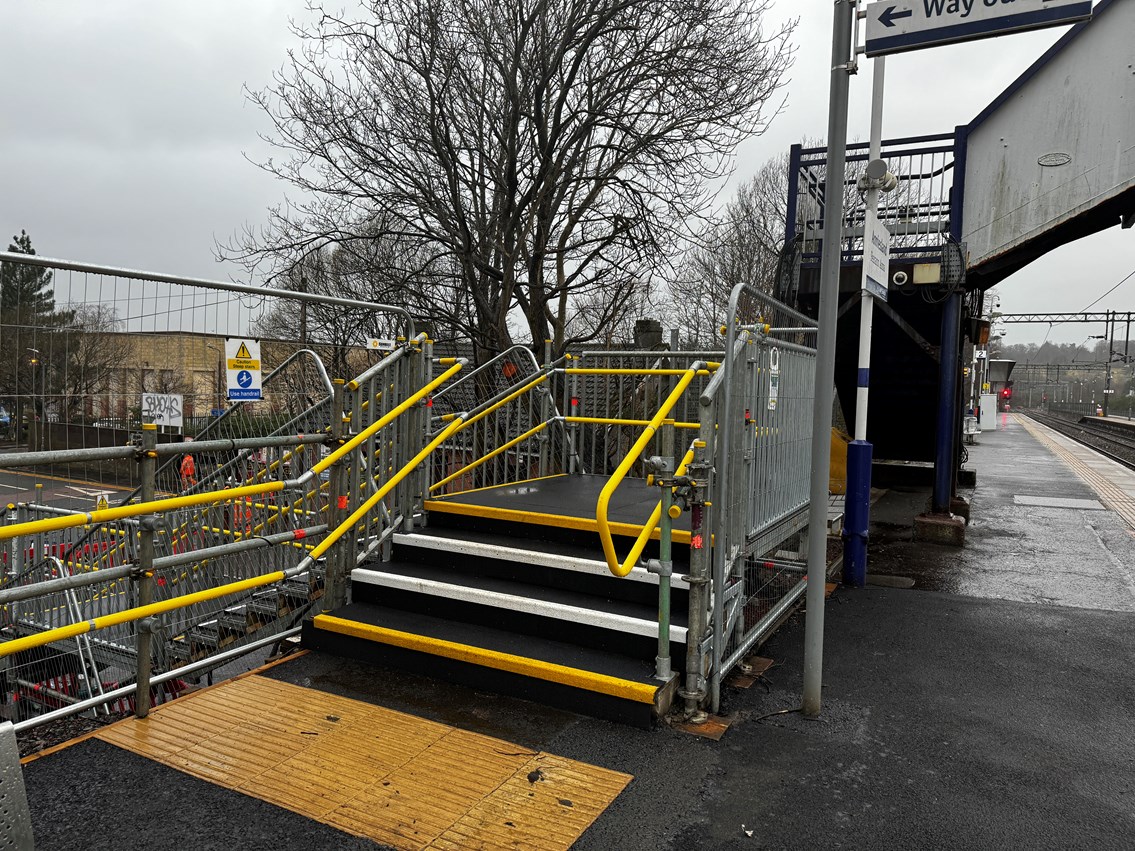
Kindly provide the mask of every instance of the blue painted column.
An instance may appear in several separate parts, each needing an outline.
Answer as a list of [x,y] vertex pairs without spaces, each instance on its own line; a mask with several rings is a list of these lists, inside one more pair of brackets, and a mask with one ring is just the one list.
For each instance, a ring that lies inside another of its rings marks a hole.
[[856,440],[849,443],[847,461],[847,487],[843,535],[844,544],[843,584],[854,587],[863,587],[866,582],[871,480],[872,444],[862,440]]
[[956,410],[960,323],[962,297],[960,292],[954,292],[946,299],[943,310],[941,330],[939,397],[935,462],[935,474],[932,505],[933,513],[948,513],[953,492],[955,448],[958,437],[958,418]]

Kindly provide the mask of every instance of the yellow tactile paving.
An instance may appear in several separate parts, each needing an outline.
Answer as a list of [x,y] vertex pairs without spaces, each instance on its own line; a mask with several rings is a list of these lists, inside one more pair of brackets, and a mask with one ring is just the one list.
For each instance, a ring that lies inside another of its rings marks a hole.
[[1014,415],[1017,422],[1024,426],[1031,435],[1048,448],[1059,458],[1083,481],[1091,487],[1105,504],[1119,515],[1131,527],[1135,530],[1135,473],[1122,466],[1079,445],[1021,415]]
[[630,776],[379,707],[258,676],[248,676],[156,708],[147,719],[129,719],[101,730],[96,737],[216,784],[229,787],[347,831],[402,849],[567,849],[631,781]]

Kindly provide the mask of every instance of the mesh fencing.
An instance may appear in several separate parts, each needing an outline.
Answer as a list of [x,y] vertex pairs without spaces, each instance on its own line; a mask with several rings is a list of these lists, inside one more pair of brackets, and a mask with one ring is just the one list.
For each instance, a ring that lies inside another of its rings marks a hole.
[[[209,495],[201,504],[172,506],[154,515],[89,523],[1,540],[0,637],[7,640],[76,624],[294,567],[373,489],[396,459],[390,449],[421,443],[413,413],[376,432],[353,453],[317,476],[310,470],[328,454],[336,418],[332,374],[363,378],[342,395],[340,418],[346,431],[362,431],[386,414],[428,374],[420,346],[396,346],[397,356],[374,350],[365,336],[394,336],[404,320],[378,305],[348,304],[225,285],[4,254],[0,260],[0,442],[7,524],[57,519],[141,501],[146,486],[154,499]],[[294,627],[325,594],[326,558],[284,581],[176,608],[160,617],[155,634],[151,672],[157,674],[246,645],[257,645]],[[134,681],[140,623],[126,622],[0,658],[0,712],[20,721]],[[226,336],[260,340],[263,397],[256,401],[227,401]],[[360,527],[344,565],[368,554],[373,538],[390,530],[385,506]],[[152,477],[144,473],[141,423],[158,421],[157,459]],[[144,539],[153,541],[150,572],[140,572]],[[175,678],[153,692],[155,701],[183,687]],[[226,496],[226,490],[251,486],[264,492]],[[331,504],[331,483],[344,501]],[[101,711],[128,709],[129,699]],[[42,462],[21,466],[22,457]]]
[[777,620],[780,612],[803,592],[802,565],[774,557],[776,549],[806,527],[810,491],[810,467],[815,369],[815,322],[753,289],[741,284],[731,298],[723,381],[713,389],[703,421],[716,427],[713,527],[713,665],[717,682]]

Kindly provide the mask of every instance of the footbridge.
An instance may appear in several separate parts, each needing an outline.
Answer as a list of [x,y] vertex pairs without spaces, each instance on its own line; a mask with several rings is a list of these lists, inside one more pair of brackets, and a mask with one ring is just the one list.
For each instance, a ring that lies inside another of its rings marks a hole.
[[[893,235],[888,302],[877,301],[868,436],[875,448],[875,475],[881,480],[936,469],[935,511],[948,511],[962,454],[960,446],[964,346],[979,339],[985,291],[1039,257],[1067,243],[1109,227],[1131,228],[1135,220],[1135,83],[1126,36],[1135,30],[1135,1],[1104,0],[1096,5],[1093,18],[1073,27],[969,123],[935,135],[884,140],[882,156],[898,180],[897,189],[882,197],[879,217]],[[811,315],[817,315],[826,149],[794,146],[790,155],[786,242],[778,283],[778,297]],[[868,144],[849,144],[835,385],[846,421],[854,420],[863,230],[866,203],[854,187],[868,160]]]

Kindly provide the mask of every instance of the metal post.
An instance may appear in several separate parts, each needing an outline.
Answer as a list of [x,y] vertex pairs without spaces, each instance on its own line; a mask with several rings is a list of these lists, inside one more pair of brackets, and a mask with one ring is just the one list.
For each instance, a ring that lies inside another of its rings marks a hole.
[[[843,582],[854,587],[863,587],[866,583],[871,481],[873,446],[867,439],[867,426],[873,314],[873,295],[863,286],[860,296],[860,321],[855,421],[853,439],[848,448],[845,510]],[[881,159],[881,144],[885,57],[876,57],[873,63],[873,75],[869,159],[875,161]],[[865,195],[868,218],[877,214],[880,190],[877,186],[870,185]],[[867,263],[867,248],[865,244],[863,263]]]
[[850,0],[835,0],[830,78],[827,168],[826,172],[824,222],[820,283],[819,316],[811,457],[807,607],[802,712],[812,718],[820,713],[821,700],[828,494],[836,332],[842,232],[850,58],[854,8]]
[[1106,418],[1109,412],[1109,399],[1111,394],[1112,374],[1112,369],[1111,365],[1114,352],[1114,334],[1115,328],[1116,312],[1108,310],[1106,314],[1107,316],[1107,331],[1105,331],[1108,337],[1108,353],[1106,366],[1105,385],[1102,404],[1103,416]]
[[689,573],[686,578],[688,587],[688,612],[685,689],[680,693],[685,702],[685,717],[694,724],[704,719],[705,715],[700,708],[700,701],[706,696],[704,655],[702,645],[706,630],[707,618],[710,548],[705,546],[706,529],[710,527],[706,513],[710,508],[706,503],[705,495],[712,492],[712,466],[710,462],[716,418],[703,416],[698,441],[695,445],[695,458],[686,471],[694,483],[691,487],[691,534],[689,558]]
[[[354,538],[353,533],[342,537],[327,553],[324,563],[325,578],[324,611],[331,611],[347,604],[347,584],[345,569],[344,549],[349,545],[353,546]],[[330,501],[328,512],[329,533],[337,528],[347,518],[348,496],[345,490],[346,472],[341,458],[330,466],[328,488]],[[344,402],[344,379],[334,379],[331,418],[331,449],[338,449],[344,442],[343,410]]]
[[940,372],[935,470],[932,511],[937,514],[949,514],[955,476],[954,463],[954,449],[958,431],[955,406],[958,358],[957,344],[960,327],[961,293],[956,291],[947,296],[944,306],[941,325]]
[[658,605],[658,653],[656,657],[656,680],[669,681],[672,676],[670,649],[671,585],[673,568],[672,553],[672,536],[673,518],[670,512],[672,504],[672,491],[675,468],[674,459],[674,420],[666,420],[663,424],[661,436],[660,463],[658,473],[662,493],[660,527],[659,560],[650,566],[659,578]]
[[1124,363],[1130,366],[1130,374],[1128,379],[1127,417],[1129,421],[1132,419],[1132,401],[1131,396],[1133,388],[1135,384],[1135,367],[1132,363],[1129,353],[1130,333],[1132,313],[1128,312],[1126,316],[1126,327],[1124,341]]
[[[135,707],[136,718],[147,718],[151,705],[150,682],[152,663],[153,635],[157,626],[156,618],[147,618],[138,625],[136,635],[137,661]],[[139,519],[138,569],[133,577],[138,605],[145,606],[154,602],[154,581],[153,572],[155,528],[158,518],[153,514]],[[156,449],[157,425],[148,423],[142,425],[142,454],[140,464],[141,498],[144,503],[155,500],[157,459]]]
[[[538,435],[539,457],[539,476],[546,476],[551,474],[551,429],[545,429]],[[553,391],[550,387],[540,394],[540,412],[541,422],[548,422],[552,415]],[[551,373],[552,363],[552,340],[545,338],[544,345],[543,370],[547,373]]]

